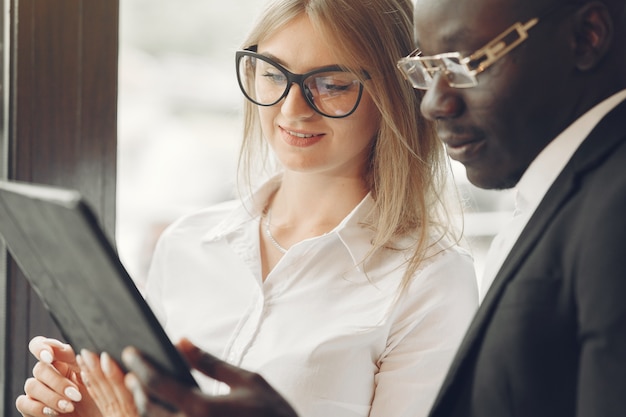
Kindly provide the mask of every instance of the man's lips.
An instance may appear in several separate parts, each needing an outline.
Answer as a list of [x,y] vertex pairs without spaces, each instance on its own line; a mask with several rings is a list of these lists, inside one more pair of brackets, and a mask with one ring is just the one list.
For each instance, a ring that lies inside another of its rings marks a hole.
[[453,159],[463,163],[469,162],[477,157],[484,146],[485,142],[483,138],[469,135],[450,135],[440,134],[441,140],[445,143],[448,155]]

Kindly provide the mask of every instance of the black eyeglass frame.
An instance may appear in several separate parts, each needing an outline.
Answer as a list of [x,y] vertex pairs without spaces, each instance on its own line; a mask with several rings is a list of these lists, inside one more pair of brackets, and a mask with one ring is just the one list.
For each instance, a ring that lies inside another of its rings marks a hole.
[[[240,89],[246,98],[253,103],[260,106],[267,107],[275,105],[288,95],[292,85],[295,84],[299,86],[303,97],[309,106],[317,113],[325,117],[337,119],[348,117],[356,111],[361,100],[364,86],[362,82],[359,82],[359,92],[353,108],[347,113],[339,116],[327,114],[318,108],[315,103],[309,88],[305,85],[304,81],[315,74],[327,72],[355,72],[338,65],[325,66],[303,74],[295,74],[270,58],[264,55],[257,53],[255,46],[242,50],[236,51],[235,58],[237,78]],[[285,90],[281,96],[276,100],[269,104],[260,103],[248,95],[241,78],[240,69],[240,60],[247,56],[267,62],[282,72],[286,77],[287,81]],[[368,80],[372,78],[367,71],[362,70],[358,72],[364,80]]]

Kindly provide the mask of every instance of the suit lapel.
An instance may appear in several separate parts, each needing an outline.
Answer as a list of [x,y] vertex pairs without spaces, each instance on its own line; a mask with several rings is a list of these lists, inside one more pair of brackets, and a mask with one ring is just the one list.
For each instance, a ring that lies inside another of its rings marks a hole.
[[461,382],[460,376],[465,366],[471,364],[472,350],[480,340],[508,283],[512,280],[516,272],[532,250],[548,225],[556,215],[567,199],[577,190],[578,178],[586,172],[599,164],[611,152],[613,148],[623,141],[626,133],[626,102],[623,102],[601,120],[581,145],[551,187],[515,243],[495,278],[492,285],[471,324],[451,366],[435,403],[433,411],[441,404],[455,400],[445,398],[452,394],[454,385]]
[[560,175],[550,192],[550,198],[546,201],[542,202],[519,237],[495,278],[485,298],[477,312],[459,348],[440,391],[436,404],[449,402],[451,399],[445,399],[446,395],[451,395],[454,385],[462,380],[456,375],[461,375],[467,360],[472,358],[471,351],[477,342],[481,340],[483,334],[503,291],[515,272],[531,250],[537,240],[541,235],[546,226],[556,213],[563,202],[572,191],[572,175]]

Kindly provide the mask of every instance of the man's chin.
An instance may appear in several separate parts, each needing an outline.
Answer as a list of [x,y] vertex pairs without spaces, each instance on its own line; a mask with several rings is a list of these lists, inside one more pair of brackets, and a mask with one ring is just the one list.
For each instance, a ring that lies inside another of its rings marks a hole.
[[521,174],[515,173],[507,173],[500,172],[486,168],[466,167],[467,178],[473,185],[482,189],[493,190],[506,190],[515,187],[521,177]]

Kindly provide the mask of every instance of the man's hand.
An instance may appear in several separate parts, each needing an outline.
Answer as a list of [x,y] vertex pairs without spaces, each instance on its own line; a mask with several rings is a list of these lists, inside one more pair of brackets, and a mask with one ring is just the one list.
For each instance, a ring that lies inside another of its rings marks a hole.
[[[228,364],[199,349],[187,340],[182,340],[177,346],[191,366],[212,378],[230,385],[230,393],[226,395],[212,396],[204,394],[198,389],[187,386],[161,372],[156,368],[134,348],[126,348],[122,356],[124,362],[130,373],[126,375],[126,385],[132,392],[141,416],[153,417],[298,417],[293,408],[259,375]],[[171,408],[162,406],[167,403]]]

